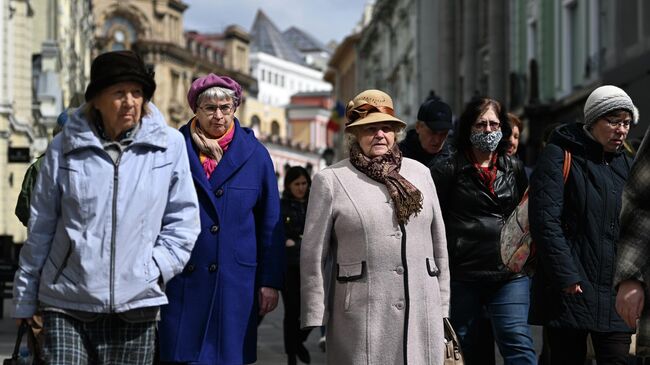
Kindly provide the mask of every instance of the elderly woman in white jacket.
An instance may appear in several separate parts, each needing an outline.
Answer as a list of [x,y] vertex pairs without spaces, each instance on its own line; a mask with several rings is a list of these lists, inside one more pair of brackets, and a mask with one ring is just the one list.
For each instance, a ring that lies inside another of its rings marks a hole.
[[394,116],[391,97],[380,90],[365,90],[348,104],[346,130],[351,136],[350,157],[318,173],[313,182],[302,244],[301,261],[302,326],[307,327],[327,325],[327,364],[442,364],[444,351],[443,318],[449,315],[449,276],[444,226],[434,184],[428,169],[414,160],[403,158],[395,141],[397,134],[406,124]]
[[86,103],[72,115],[61,133],[56,136],[47,151],[32,196],[28,238],[22,249],[14,284],[15,319],[28,320],[38,310],[42,311],[44,325],[44,350],[47,364],[150,364],[154,358],[156,325],[160,306],[168,303],[163,286],[186,265],[200,229],[198,204],[182,135],[167,125],[161,113],[150,102],[155,89],[155,81],[139,56],[131,51],[103,53],[92,62],[91,81],[86,90]]

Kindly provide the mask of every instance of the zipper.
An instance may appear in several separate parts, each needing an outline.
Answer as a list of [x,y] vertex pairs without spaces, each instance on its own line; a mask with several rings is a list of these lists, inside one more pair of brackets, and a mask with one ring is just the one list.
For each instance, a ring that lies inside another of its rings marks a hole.
[[110,254],[110,292],[110,312],[114,313],[115,289],[115,269],[116,233],[117,217],[116,219],[117,209],[117,199],[119,176],[119,165],[122,155],[121,151],[114,163],[114,172],[112,208],[112,218]]
[[68,260],[71,255],[72,249],[72,245],[70,241],[69,240],[69,245],[66,254],[53,279],[53,284],[56,284],[62,273],[64,269],[67,265]]
[[403,347],[403,360],[404,365],[408,364],[407,348],[408,344],[408,331],[410,300],[409,296],[408,277],[408,271],[406,255],[406,233],[405,228],[403,224],[399,224],[400,230],[402,233],[402,238],[401,253],[402,265],[404,269],[404,275],[403,273],[404,282],[405,304],[405,317],[404,324]]

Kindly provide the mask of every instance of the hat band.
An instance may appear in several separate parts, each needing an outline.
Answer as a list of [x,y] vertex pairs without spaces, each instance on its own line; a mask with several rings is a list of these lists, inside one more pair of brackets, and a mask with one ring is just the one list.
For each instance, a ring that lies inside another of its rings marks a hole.
[[360,119],[365,118],[368,114],[375,113],[382,113],[387,114],[394,117],[394,111],[392,108],[384,106],[376,106],[369,104],[363,104],[363,105],[350,109],[346,112],[346,117],[349,121],[345,124],[347,126],[351,124]]

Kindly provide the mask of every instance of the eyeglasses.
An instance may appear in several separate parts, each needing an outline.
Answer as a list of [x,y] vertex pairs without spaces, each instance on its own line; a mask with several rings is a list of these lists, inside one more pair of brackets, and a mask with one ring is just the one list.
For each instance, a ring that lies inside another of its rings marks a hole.
[[232,105],[230,104],[225,104],[223,105],[209,105],[200,107],[200,108],[207,116],[211,117],[216,114],[219,109],[223,115],[228,115],[231,113],[232,109]]
[[619,127],[619,126],[623,126],[625,129],[629,129],[633,121],[629,120],[618,120],[610,119],[606,117],[602,118],[607,122],[610,127],[615,129]]
[[472,127],[477,130],[486,130],[488,126],[489,126],[491,130],[496,130],[500,129],[500,125],[501,123],[497,121],[480,121],[476,123],[472,126]]

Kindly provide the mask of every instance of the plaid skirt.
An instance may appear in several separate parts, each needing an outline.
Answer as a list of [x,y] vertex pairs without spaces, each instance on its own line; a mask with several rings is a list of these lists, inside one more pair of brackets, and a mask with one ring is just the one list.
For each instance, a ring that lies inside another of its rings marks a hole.
[[45,311],[43,315],[44,356],[48,364],[55,365],[116,364],[152,364],[154,360],[156,321],[152,321],[137,323],[126,322],[117,315],[113,314],[100,315],[97,319],[88,322],[79,320],[62,313]]

